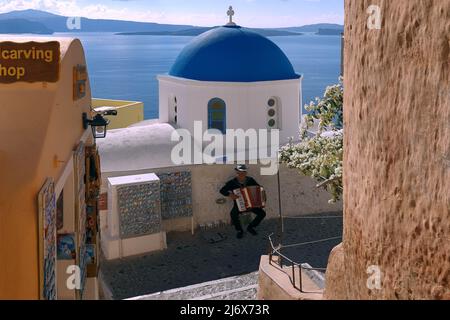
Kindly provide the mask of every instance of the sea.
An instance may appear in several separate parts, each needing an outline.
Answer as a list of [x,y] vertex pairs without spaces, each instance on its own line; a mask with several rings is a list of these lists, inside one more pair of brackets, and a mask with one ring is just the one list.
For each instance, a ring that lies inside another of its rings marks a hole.
[[[144,102],[144,119],[151,119],[158,118],[158,89],[157,74],[167,74],[181,51],[194,37],[177,36],[117,35],[110,33],[55,33],[55,37],[72,37],[80,39],[84,47],[93,97],[98,98],[138,101]],[[326,87],[338,83],[340,72],[341,40],[339,36],[321,36],[313,34],[306,34],[299,36],[282,36],[269,38],[283,50],[290,60],[296,72],[303,75],[302,94],[303,106],[318,97],[323,96]]]

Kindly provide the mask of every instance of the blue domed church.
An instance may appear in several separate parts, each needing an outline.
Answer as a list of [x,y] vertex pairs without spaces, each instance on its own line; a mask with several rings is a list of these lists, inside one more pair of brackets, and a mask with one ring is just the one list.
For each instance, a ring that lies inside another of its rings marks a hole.
[[[296,73],[289,60],[280,48],[269,39],[232,22],[232,8],[229,9],[230,21],[227,25],[215,28],[198,36],[184,48],[167,74],[158,76],[160,93],[158,121],[146,120],[122,129],[111,130],[106,138],[98,141],[102,162],[102,192],[107,193],[108,208],[100,222],[102,250],[106,259],[115,259],[167,248],[166,235],[173,231],[191,231],[193,235],[198,228],[230,223],[230,201],[219,193],[225,182],[235,176],[235,164],[243,162],[249,165],[249,174],[259,182],[267,192],[266,212],[269,219],[279,216],[279,201],[283,202],[283,214],[288,217],[309,213],[313,206],[315,212],[329,212],[328,195],[325,191],[317,191],[314,181],[285,166],[278,166],[279,145],[299,137],[302,76]],[[244,136],[245,143],[228,144],[230,135],[228,129],[235,129],[234,135]],[[247,146],[246,138],[256,132],[250,129],[256,129],[258,142],[249,137]],[[301,190],[301,195],[290,191],[293,186]],[[213,135],[213,151],[208,140]],[[288,192],[281,192],[280,181]],[[203,127],[199,132],[198,123]]]
[[193,131],[194,121],[202,121],[205,129],[216,129],[225,134],[226,129],[279,129],[281,142],[287,142],[289,137],[298,137],[301,107],[301,75],[297,74],[288,58],[276,44],[267,38],[255,32],[237,25],[232,20],[233,10],[229,8],[230,22],[226,25],[215,28],[198,36],[182,50],[168,74],[158,76],[159,84],[159,107],[160,121]]

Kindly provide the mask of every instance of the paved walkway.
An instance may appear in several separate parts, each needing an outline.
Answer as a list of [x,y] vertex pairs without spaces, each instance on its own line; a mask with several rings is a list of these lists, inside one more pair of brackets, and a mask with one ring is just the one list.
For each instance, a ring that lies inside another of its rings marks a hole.
[[[192,236],[190,232],[184,232],[168,233],[167,238],[168,249],[160,252],[113,261],[102,261],[101,270],[105,281],[111,289],[114,299],[123,299],[192,285],[238,275],[251,273],[258,270],[261,255],[267,254],[269,234],[277,232],[279,219],[265,220],[258,228],[259,236],[253,236],[247,233],[244,238],[240,240],[236,239],[234,229],[230,226],[199,232]],[[342,218],[332,219],[321,218],[319,219],[286,219],[283,244],[290,244],[317,240],[341,236],[343,227]],[[285,249],[283,253],[298,262],[307,263],[314,267],[326,267],[330,250],[342,240],[334,240],[325,242]],[[218,233],[222,234],[226,240],[212,244],[207,241]],[[332,216],[341,215],[341,213],[330,213],[321,215],[314,215],[311,217]]]
[[132,300],[257,300],[258,271],[249,274],[222,279],[181,288],[166,291],[144,296],[136,297]]

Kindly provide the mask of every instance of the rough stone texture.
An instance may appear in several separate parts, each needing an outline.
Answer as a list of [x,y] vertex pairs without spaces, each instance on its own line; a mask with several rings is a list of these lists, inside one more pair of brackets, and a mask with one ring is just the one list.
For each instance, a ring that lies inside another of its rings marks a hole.
[[[327,281],[326,298],[333,299],[344,297],[351,299],[450,299],[450,108],[449,66],[450,62],[450,1],[446,0],[346,0],[345,5],[346,18],[345,35],[345,97],[344,220],[343,256],[333,254],[329,264],[328,277],[342,281]],[[371,5],[380,5],[382,12],[382,30],[367,30],[366,25],[368,15],[365,10]],[[368,290],[367,285],[367,267],[378,264],[382,272],[381,290]]]
[[343,300],[347,300],[347,293],[344,286],[342,285],[344,280],[344,257],[343,244],[341,243],[332,250],[330,254],[329,260],[330,262],[327,267],[326,278],[326,287],[324,291],[324,299]]

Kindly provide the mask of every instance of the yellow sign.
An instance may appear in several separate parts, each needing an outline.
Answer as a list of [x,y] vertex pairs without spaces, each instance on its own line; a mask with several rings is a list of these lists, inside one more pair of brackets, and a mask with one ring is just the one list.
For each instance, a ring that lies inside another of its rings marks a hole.
[[56,82],[59,80],[60,66],[60,44],[56,41],[42,43],[36,42],[17,43],[11,42],[0,42],[0,83],[31,82]]

